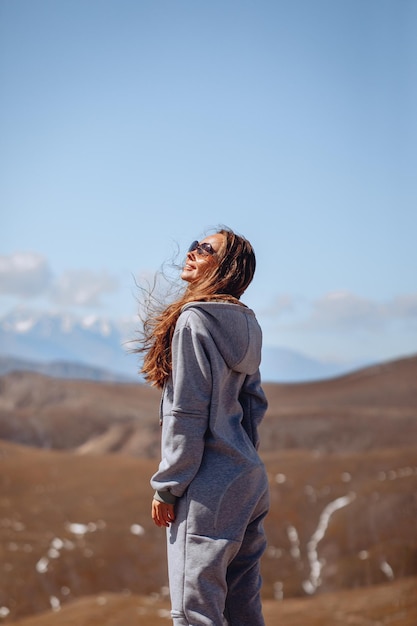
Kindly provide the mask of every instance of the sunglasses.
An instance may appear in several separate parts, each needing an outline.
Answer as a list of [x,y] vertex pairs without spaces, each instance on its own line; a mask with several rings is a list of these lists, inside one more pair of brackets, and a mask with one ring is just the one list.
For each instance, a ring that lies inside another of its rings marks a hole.
[[199,255],[203,255],[205,256],[210,255],[212,256],[216,254],[215,250],[213,248],[210,243],[204,242],[200,243],[196,240],[194,241],[193,241],[188,250],[188,252],[197,251],[195,252]]

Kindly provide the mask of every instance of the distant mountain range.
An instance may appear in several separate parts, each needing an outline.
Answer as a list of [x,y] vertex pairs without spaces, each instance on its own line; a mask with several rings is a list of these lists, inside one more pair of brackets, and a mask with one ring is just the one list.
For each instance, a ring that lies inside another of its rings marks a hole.
[[334,362],[323,362],[319,360],[311,358],[301,353],[286,348],[265,346],[262,354],[261,373],[264,381],[273,382],[302,382],[326,379],[341,375],[366,366],[371,364],[357,361],[343,364]]
[[[80,318],[67,314],[58,314],[33,312],[25,310],[17,310],[0,319],[0,373],[5,373],[14,369],[25,369],[64,378],[82,378],[94,380],[140,380],[137,373],[140,363],[138,355],[132,353],[135,335],[134,320],[117,323],[97,316],[87,316]],[[302,354],[285,348],[264,346],[261,372],[264,380],[272,382],[299,382],[324,379],[342,374],[368,364],[359,362],[342,365],[337,363],[325,363]]]
[[[9,366],[39,371],[62,377],[71,377],[97,379],[123,378],[136,379],[140,360],[130,352],[133,346],[130,342],[134,337],[134,321],[116,323],[97,316],[86,316],[82,318],[67,314],[33,312],[25,310],[17,310],[0,319],[0,356],[11,358]],[[2,370],[9,369],[3,357]]]
[[115,372],[77,362],[61,361],[54,361],[46,362],[26,360],[11,356],[0,356],[0,376],[13,372],[21,371],[34,372],[57,378],[79,380],[89,380],[99,382],[133,382],[137,382],[141,379],[137,377],[134,378]]

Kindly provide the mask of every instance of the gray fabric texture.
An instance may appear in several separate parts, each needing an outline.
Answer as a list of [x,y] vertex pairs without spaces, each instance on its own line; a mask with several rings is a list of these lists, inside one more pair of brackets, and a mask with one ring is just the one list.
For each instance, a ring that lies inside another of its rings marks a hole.
[[258,427],[266,411],[267,403],[260,381],[259,369],[261,354],[262,334],[253,311],[239,304],[210,302],[187,304],[177,322],[172,343],[172,375],[164,388],[161,405],[162,431],[161,462],[150,482],[159,500],[175,504],[176,519],[168,530],[168,564],[174,626],[263,626],[259,593],[260,589],[259,560],[266,544],[262,521],[269,507],[268,483],[264,465],[257,452],[259,444]]

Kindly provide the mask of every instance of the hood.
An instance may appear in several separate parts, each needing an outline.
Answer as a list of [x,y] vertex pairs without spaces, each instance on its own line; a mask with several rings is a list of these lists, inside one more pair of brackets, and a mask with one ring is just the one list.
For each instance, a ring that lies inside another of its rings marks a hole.
[[259,367],[261,359],[262,335],[261,329],[252,310],[243,305],[224,302],[193,302],[184,306],[183,311],[191,309],[195,311],[199,317],[204,320],[204,325],[212,337],[222,357],[228,366],[233,370],[247,374],[254,374]]

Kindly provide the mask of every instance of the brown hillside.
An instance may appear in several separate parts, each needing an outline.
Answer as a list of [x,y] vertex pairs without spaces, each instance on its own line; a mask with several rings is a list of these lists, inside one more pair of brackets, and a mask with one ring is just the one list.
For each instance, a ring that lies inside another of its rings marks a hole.
[[[158,420],[159,392],[146,386],[61,380],[30,373],[16,373],[0,377],[0,620],[4,624],[42,612],[43,624],[73,624],[78,614],[77,626],[98,624],[107,626],[100,616],[106,606],[109,620],[120,610],[128,626],[134,615],[154,626],[167,619],[165,533],[154,526],[150,518],[151,489],[148,481],[158,463],[160,430]],[[270,479],[271,509],[265,524],[269,544],[262,561],[264,599],[268,624],[305,625],[390,624],[410,626],[415,610],[409,600],[417,571],[417,357],[378,366],[340,378],[311,384],[265,385],[270,407],[261,428],[261,451]],[[373,599],[367,607],[364,600],[367,590]],[[384,592],[373,587],[384,583]],[[398,607],[393,599],[398,591]]]
[[332,452],[363,450],[381,447],[391,447],[417,445],[417,357],[410,357],[358,371],[342,377],[313,383],[293,384],[266,384],[265,389],[269,402],[269,408],[262,427],[262,447],[263,451],[294,448],[306,448]]
[[[280,624],[287,626],[345,626],[351,625],[406,626],[414,626],[417,622],[417,578],[409,578],[394,583],[354,590],[322,595],[313,599],[274,601],[264,601],[264,612],[266,626],[276,626]],[[97,596],[78,599],[65,606],[58,612],[50,611],[14,622],[16,626],[114,626],[165,626],[170,623],[168,602],[157,598],[145,598],[129,594],[121,595],[104,593]]]
[[[334,452],[363,450],[381,447],[417,445],[417,356],[362,370],[343,377],[312,383],[288,384],[266,384],[265,389],[269,402],[268,412],[261,429],[262,451],[293,448],[303,448]],[[84,453],[120,452],[142,457],[155,458],[159,455],[159,429],[158,414],[160,391],[141,384],[101,383],[55,379],[29,372],[16,372],[0,378],[0,438],[27,445],[56,449],[69,449]]]
[[[18,443],[56,449],[74,449],[97,437],[99,442],[108,429],[117,424],[119,436],[110,438],[107,451],[125,451],[133,454],[153,457],[159,453],[159,427],[158,410],[160,393],[153,388],[140,384],[100,383],[88,381],[57,379],[30,372],[14,372],[0,378],[0,437]],[[101,442],[99,444],[100,452],[103,451]],[[90,451],[94,451],[94,446],[90,446]]]
[[352,407],[379,406],[389,408],[398,408],[415,410],[417,406],[417,355],[383,363],[356,371],[346,375],[326,380],[308,383],[276,384],[267,384],[268,395],[273,405],[278,401],[279,407],[285,407],[287,403],[291,406],[306,407],[312,402],[315,406],[328,407],[332,405]]
[[152,493],[148,480],[155,466],[152,462],[121,455],[91,456],[75,456],[69,453],[48,451],[13,445],[3,442],[0,446],[1,472],[0,487],[0,606],[7,606],[14,618],[50,608],[51,597],[64,602],[80,596],[105,591],[121,592],[127,588],[134,593],[146,594],[159,592],[166,583],[164,534],[153,523],[150,517],[150,504]]
[[265,523],[268,540],[268,546],[263,562],[264,592],[267,597],[281,595],[285,598],[377,584],[411,575],[417,574],[417,475],[417,450],[413,447],[400,449],[383,449],[339,455],[320,454],[299,450],[265,454],[264,458],[270,479],[271,509]]
[[[70,453],[35,449],[3,442],[0,446],[2,471],[0,479],[0,607],[6,607],[13,619],[63,605],[76,598],[110,592],[144,595],[164,593],[167,584],[164,531],[155,527],[149,516],[151,493],[149,479],[156,462],[122,455],[77,456]],[[352,455],[320,456],[307,451],[292,451],[264,456],[271,484],[271,510],[266,522],[268,548],[262,562],[265,599],[302,596],[393,581],[417,574],[417,535],[415,521],[417,517],[415,449],[391,450]],[[330,512],[327,507],[347,497],[340,509]],[[320,562],[319,576],[314,571]],[[311,549],[315,539],[315,553]]]

